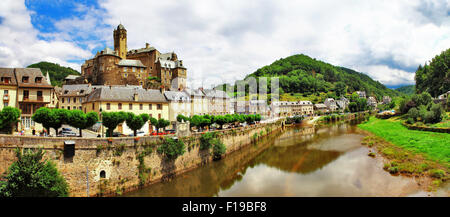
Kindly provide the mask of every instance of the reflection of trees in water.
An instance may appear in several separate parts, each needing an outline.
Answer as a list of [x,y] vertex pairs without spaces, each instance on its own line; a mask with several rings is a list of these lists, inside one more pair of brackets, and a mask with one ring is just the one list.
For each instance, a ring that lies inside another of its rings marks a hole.
[[221,160],[204,165],[189,172],[176,176],[169,181],[156,183],[138,191],[128,193],[124,196],[153,196],[157,197],[162,196],[172,196],[176,197],[189,196],[212,196],[217,195],[219,191],[228,189],[236,183],[236,182],[241,181],[248,168],[252,168],[258,164],[252,160],[274,142],[274,141],[279,135],[275,134],[263,139],[256,144],[247,146],[227,156]]
[[286,172],[293,172],[305,174],[313,172],[323,167],[331,162],[335,160],[339,157],[341,153],[336,151],[332,151],[310,150],[305,147],[307,146],[290,146],[288,147],[271,147],[266,151],[255,159],[258,163],[262,163],[267,165],[267,166],[276,168]]
[[309,150],[305,146],[312,141],[318,141],[328,139],[333,136],[353,131],[353,128],[338,125],[325,128],[321,133],[321,129],[307,128],[296,128],[286,131],[281,134],[277,133],[263,139],[256,144],[247,146],[240,150],[236,151],[219,161],[206,164],[189,172],[176,176],[169,181],[157,183],[140,190],[124,195],[127,196],[210,196],[218,195],[218,191],[230,189],[237,182],[241,181],[248,168],[253,168],[260,164],[264,164],[270,167],[274,167],[286,172],[309,173],[321,168],[338,158],[341,153],[334,151]]

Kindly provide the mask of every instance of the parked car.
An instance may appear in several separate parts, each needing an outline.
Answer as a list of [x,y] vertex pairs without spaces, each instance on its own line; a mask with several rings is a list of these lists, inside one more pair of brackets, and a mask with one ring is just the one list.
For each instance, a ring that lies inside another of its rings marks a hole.
[[168,134],[175,134],[176,132],[177,131],[172,129],[170,130],[169,130],[164,131]]
[[[137,131],[136,134],[136,136],[141,137],[141,136],[145,136],[145,132],[143,131]],[[129,136],[134,136],[134,133],[130,133]]]
[[113,137],[122,137],[126,136],[126,135],[119,132],[113,132]]
[[60,135],[64,137],[75,137],[78,135],[74,132],[70,131],[61,131]]

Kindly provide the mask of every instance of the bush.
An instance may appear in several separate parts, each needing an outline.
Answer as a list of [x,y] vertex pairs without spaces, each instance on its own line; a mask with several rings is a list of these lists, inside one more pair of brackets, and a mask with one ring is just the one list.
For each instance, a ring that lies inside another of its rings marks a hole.
[[434,169],[430,171],[432,177],[438,178],[442,178],[445,177],[446,174],[444,173],[446,172],[440,169]]
[[158,152],[161,154],[165,155],[168,159],[173,160],[177,158],[179,156],[184,154],[185,152],[185,144],[180,140],[175,140],[171,138],[167,138],[165,142],[158,148]]
[[0,186],[0,197],[63,197],[68,196],[68,186],[65,180],[56,168],[54,164],[47,160],[42,161],[43,153],[41,149],[35,152],[29,151],[23,154],[19,149],[16,149],[16,153],[17,161],[10,166],[6,177],[7,181]]
[[419,110],[418,112],[417,108],[413,108],[409,110],[408,113],[408,120],[409,118],[413,119],[413,124],[416,120],[417,122],[417,118],[419,117]]
[[406,123],[411,124],[415,123],[414,119],[410,117],[409,117],[406,122]]
[[216,138],[217,136],[218,135],[214,132],[208,132],[206,133],[201,135],[200,140],[200,148],[201,150],[205,150],[211,148],[212,144],[212,140]]
[[223,154],[225,154],[226,150],[226,146],[218,139],[216,138],[212,140],[213,146],[213,153],[214,159],[220,159]]

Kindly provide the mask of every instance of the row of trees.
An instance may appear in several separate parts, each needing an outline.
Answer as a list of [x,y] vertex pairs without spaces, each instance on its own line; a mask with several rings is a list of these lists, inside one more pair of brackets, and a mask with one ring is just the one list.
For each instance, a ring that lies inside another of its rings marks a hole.
[[439,95],[444,93],[450,89],[450,49],[447,49],[440,54],[434,57],[430,63],[423,66],[419,66],[416,72],[415,77],[416,84],[415,88],[417,93],[428,92],[431,96],[436,97]]
[[259,114],[248,114],[250,115],[242,114],[237,114],[215,115],[217,116],[205,114],[207,115],[195,115],[191,117],[188,117],[181,114],[177,116],[177,121],[181,122],[182,121],[189,121],[191,126],[191,127],[195,127],[203,129],[206,127],[210,127],[212,124],[216,124],[220,126],[220,128],[223,128],[223,125],[228,124],[245,123],[252,124],[256,122],[261,120],[261,115]]
[[102,112],[102,121],[104,126],[107,127],[107,136],[112,137],[113,135],[113,130],[121,123],[125,122],[128,127],[134,132],[134,136],[137,136],[137,131],[143,127],[148,120],[151,125],[155,126],[156,129],[159,133],[159,129],[163,129],[169,125],[170,125],[170,121],[163,119],[158,119],[151,117],[147,114],[143,114],[137,115],[131,112]]
[[82,135],[82,130],[90,127],[94,125],[98,120],[98,115],[94,112],[90,112],[86,114],[80,110],[55,109],[50,109],[46,107],[41,107],[33,114],[32,119],[36,122],[42,124],[49,134],[51,128],[55,129],[57,135],[58,133],[58,129],[62,127],[63,124],[67,124],[80,130],[80,138]]

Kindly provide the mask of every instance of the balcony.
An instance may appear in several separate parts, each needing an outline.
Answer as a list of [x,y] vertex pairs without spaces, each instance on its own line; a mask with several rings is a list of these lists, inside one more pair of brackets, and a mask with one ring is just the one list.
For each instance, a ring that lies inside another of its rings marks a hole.
[[43,100],[43,96],[37,96],[37,101],[42,102]]
[[3,97],[4,102],[5,101],[9,101],[9,95],[7,94],[6,93]]

